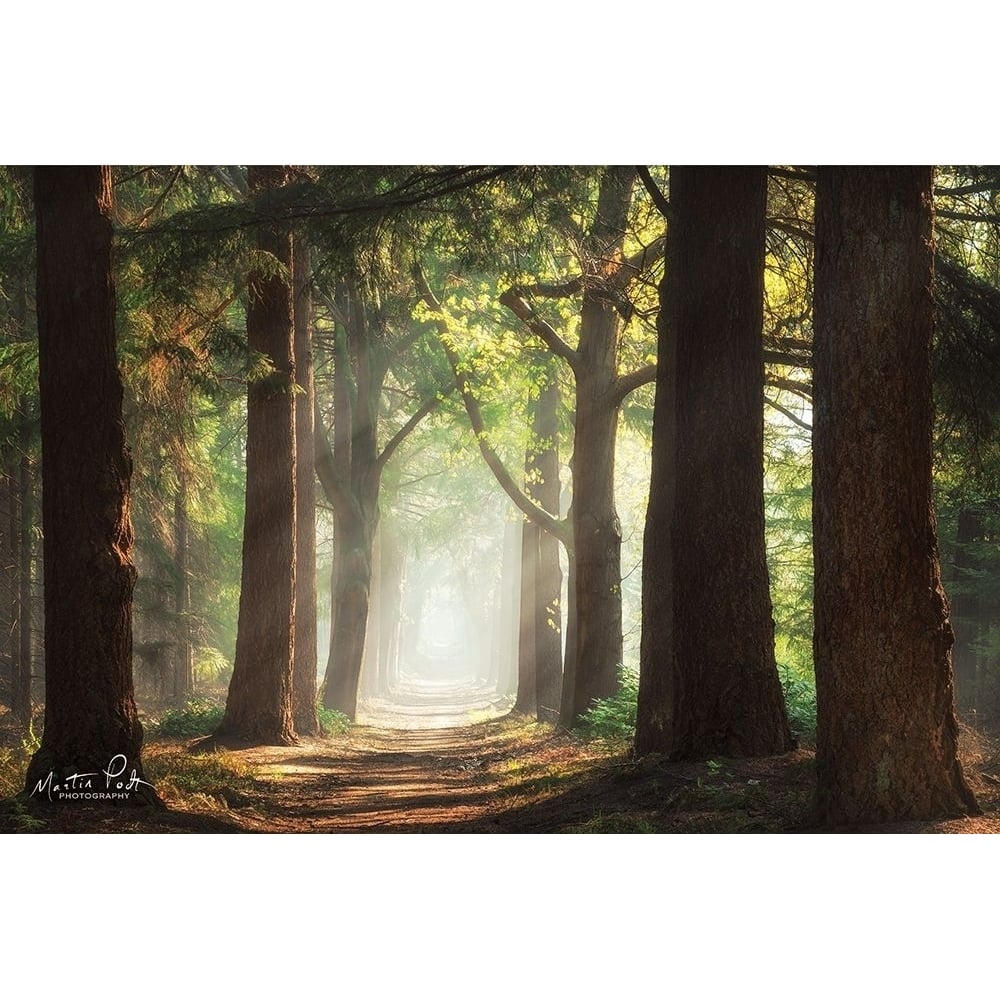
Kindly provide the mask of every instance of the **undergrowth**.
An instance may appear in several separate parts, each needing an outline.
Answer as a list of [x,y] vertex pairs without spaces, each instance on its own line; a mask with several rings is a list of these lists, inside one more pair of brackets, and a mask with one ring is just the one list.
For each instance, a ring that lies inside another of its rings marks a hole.
[[[579,720],[577,728],[585,738],[618,741],[630,741],[635,737],[636,709],[638,693],[638,675],[624,668],[620,672],[620,691],[612,697],[595,701]],[[781,666],[781,679],[791,731],[796,739],[810,741],[816,738],[816,692],[814,678]]]
[[798,740],[815,740],[817,722],[816,711],[816,691],[814,678],[781,667],[780,670],[790,728],[794,737]]
[[172,708],[163,713],[159,721],[149,725],[150,735],[157,736],[207,736],[218,728],[226,709],[225,705],[207,698],[189,698],[184,704],[184,708]]
[[613,697],[594,701],[589,709],[581,715],[576,728],[588,739],[598,739],[620,741],[629,741],[634,738],[636,719],[636,711],[638,692],[638,674],[626,668],[621,668],[619,674],[620,689]]
[[321,704],[317,704],[317,714],[322,733],[326,736],[342,735],[350,729],[351,723],[346,715],[336,710],[326,708]]
[[[164,737],[178,737],[187,738],[210,735],[217,729],[223,718],[225,707],[222,703],[207,698],[190,698],[182,708],[167,710],[157,722],[151,722],[148,728],[150,735]],[[348,731],[351,725],[347,716],[338,711],[325,708],[318,703],[317,714],[323,735],[330,736],[340,735]]]
[[142,755],[146,777],[168,805],[179,805],[196,808],[225,809],[251,801],[255,798],[258,776],[258,771],[235,754],[222,751],[217,751],[201,754],[191,754],[181,749],[165,747],[147,747]]

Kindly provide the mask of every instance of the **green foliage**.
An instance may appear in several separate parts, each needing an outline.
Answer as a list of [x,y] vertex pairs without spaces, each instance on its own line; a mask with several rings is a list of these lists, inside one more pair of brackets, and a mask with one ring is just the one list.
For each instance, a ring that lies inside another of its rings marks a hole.
[[35,730],[34,719],[31,720],[27,732],[16,746],[10,747],[0,747],[0,800],[19,794],[23,791],[27,768],[32,757],[41,744],[41,734]]
[[620,689],[613,697],[595,701],[589,709],[579,718],[578,729],[589,739],[597,739],[629,741],[634,737],[639,682],[637,672],[622,668],[619,673]]
[[815,682],[812,676],[797,672],[785,667],[779,667],[790,727],[794,736],[798,739],[814,740],[816,733],[816,693]]
[[201,698],[193,698],[188,700],[183,708],[167,710],[157,724],[150,726],[154,734],[163,737],[192,737],[211,734],[222,721],[225,705],[212,700]]
[[318,703],[317,708],[317,714],[323,736],[335,736],[344,734],[349,731],[351,724],[349,718],[337,710],[329,709]]

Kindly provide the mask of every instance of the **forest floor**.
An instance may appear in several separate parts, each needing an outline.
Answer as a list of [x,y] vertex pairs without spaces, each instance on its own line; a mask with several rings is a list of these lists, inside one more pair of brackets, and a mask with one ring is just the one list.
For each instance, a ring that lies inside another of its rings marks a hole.
[[[340,736],[303,740],[297,746],[205,751],[199,740],[151,740],[143,750],[146,770],[169,809],[44,806],[12,798],[0,803],[0,832],[489,832],[698,833],[819,832],[814,820],[814,754],[808,747],[777,757],[754,760],[719,759],[689,764],[671,764],[656,756],[633,762],[625,745],[592,741],[516,716],[457,728],[402,731],[356,725]],[[859,828],[858,832],[1000,833],[1000,747],[969,730],[963,732],[963,760],[984,812],[982,817]]]

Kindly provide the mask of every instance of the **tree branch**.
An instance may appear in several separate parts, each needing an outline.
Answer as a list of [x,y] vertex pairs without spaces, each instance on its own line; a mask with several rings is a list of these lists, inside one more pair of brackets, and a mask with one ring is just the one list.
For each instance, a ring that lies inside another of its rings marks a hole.
[[614,394],[616,405],[620,405],[623,400],[631,393],[642,386],[654,381],[656,377],[657,368],[656,364],[650,364],[617,378],[614,389]]
[[537,315],[521,293],[521,289],[515,287],[509,289],[500,296],[500,303],[505,306],[548,346],[553,353],[567,361],[575,373],[580,362],[579,354],[562,339],[551,326]]
[[648,246],[620,263],[610,283],[617,288],[622,289],[632,280],[640,275],[657,260],[663,256],[666,244],[666,235],[664,234],[655,239]]
[[637,166],[636,169],[638,175],[660,214],[669,221],[672,215],[671,207],[668,201],[658,186],[653,179],[647,166]]
[[342,517],[361,518],[360,508],[351,492],[347,481],[337,468],[322,415],[317,402],[315,406],[314,417],[315,430],[314,437],[315,459],[316,472],[324,493],[338,515]]
[[812,364],[812,357],[787,353],[787,352],[765,349],[762,353],[765,364],[775,364],[797,368],[811,368]]
[[460,368],[459,358],[450,344],[451,335],[448,324],[439,302],[429,287],[420,265],[415,263],[413,272],[418,293],[431,311],[436,314],[435,322],[441,343],[451,367],[482,456],[499,484],[518,508],[529,520],[554,536],[569,549],[572,545],[571,529],[567,521],[557,519],[531,501],[516,484],[502,460],[488,441],[480,407],[469,385],[468,376]]
[[427,399],[423,404],[389,440],[384,447],[378,459],[379,473],[383,470],[396,450],[425,417],[429,415],[443,400],[455,390],[456,385],[452,384],[442,389],[437,395]]
[[807,423],[785,407],[769,398],[765,397],[765,403],[777,411],[804,430],[812,432],[812,425]]
[[768,176],[775,177],[780,177],[793,180],[814,182],[816,179],[816,168],[804,167],[797,169],[771,166],[767,168]]

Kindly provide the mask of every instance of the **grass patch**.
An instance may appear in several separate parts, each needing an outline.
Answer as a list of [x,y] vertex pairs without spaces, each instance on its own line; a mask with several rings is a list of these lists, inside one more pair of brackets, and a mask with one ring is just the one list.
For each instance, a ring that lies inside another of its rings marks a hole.
[[196,808],[225,809],[255,801],[258,797],[258,771],[234,753],[223,751],[193,754],[178,748],[149,746],[144,749],[143,760],[146,778],[169,805]]
[[569,833],[592,834],[644,834],[655,833],[656,829],[648,819],[642,817],[623,814],[604,815],[599,813],[588,820],[575,826],[568,827],[565,832]]

